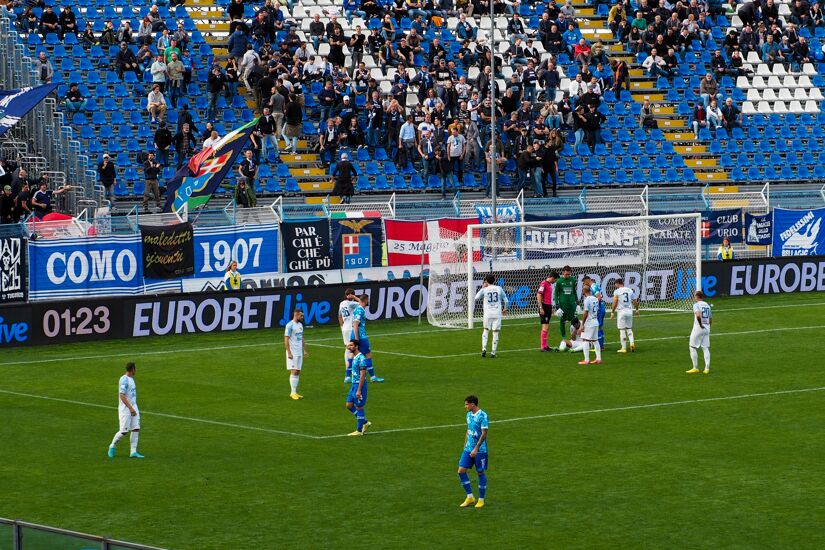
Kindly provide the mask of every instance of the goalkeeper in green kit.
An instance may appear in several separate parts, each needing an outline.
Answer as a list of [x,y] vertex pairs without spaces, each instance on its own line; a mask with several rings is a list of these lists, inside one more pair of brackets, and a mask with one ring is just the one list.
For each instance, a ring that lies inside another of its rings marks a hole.
[[576,279],[572,276],[572,270],[570,266],[565,266],[562,270],[562,276],[556,282],[554,288],[554,302],[561,311],[560,322],[560,332],[563,340],[568,340],[566,325],[567,322],[572,323],[576,317],[576,313],[578,298],[576,290],[577,283]]

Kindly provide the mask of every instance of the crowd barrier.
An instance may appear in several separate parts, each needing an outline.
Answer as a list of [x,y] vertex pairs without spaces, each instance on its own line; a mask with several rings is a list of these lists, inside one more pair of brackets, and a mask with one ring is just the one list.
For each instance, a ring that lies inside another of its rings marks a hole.
[[[293,310],[300,307],[305,313],[305,324],[317,326],[337,324],[337,307],[348,286],[371,297],[366,317],[371,321],[415,318],[426,314],[428,292],[437,292],[440,299],[430,302],[455,314],[463,311],[462,282],[435,288],[428,287],[427,280],[411,279],[226,292],[205,292],[149,296],[131,296],[117,299],[88,297],[82,299],[6,305],[0,317],[0,347],[24,346],[114,339],[261,329],[280,330],[289,321]],[[708,297],[772,294],[825,291],[825,256],[766,258],[727,262],[703,262],[702,286]],[[513,299],[524,300],[520,307],[527,307],[534,299],[534,289],[507,287],[507,291]],[[672,293],[689,293],[693,288],[688,284],[673,286]],[[619,276],[639,279],[638,274],[620,273],[605,276]]]

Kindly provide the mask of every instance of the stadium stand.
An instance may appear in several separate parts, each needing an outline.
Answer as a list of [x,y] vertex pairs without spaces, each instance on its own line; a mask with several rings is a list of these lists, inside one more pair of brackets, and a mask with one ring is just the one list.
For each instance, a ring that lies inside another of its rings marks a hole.
[[[558,186],[689,185],[802,180],[822,176],[823,106],[825,21],[817,4],[764,1],[763,5],[654,1],[496,2],[493,26],[485,2],[414,0],[293,0],[278,6],[277,1],[199,0],[181,5],[142,5],[124,8],[109,0],[81,0],[77,5],[60,7],[51,0],[34,5],[12,2],[17,28],[33,56],[40,80],[60,83],[57,93],[77,135],[97,163],[110,154],[117,169],[112,195],[123,199],[142,194],[144,154],[170,138],[158,135],[161,119],[171,130],[170,152],[159,151],[163,182],[172,176],[177,165],[173,149],[183,147],[178,133],[185,121],[195,126],[196,148],[215,131],[220,135],[270,109],[273,116],[260,126],[255,153],[262,167],[255,184],[258,195],[327,195],[333,189],[329,178],[341,153],[348,150],[357,170],[356,193],[485,192],[487,185],[490,104],[484,101],[493,82],[497,85],[499,188],[532,194],[542,191],[534,185],[535,168],[559,172]],[[445,142],[455,126],[467,142],[465,162],[449,163]],[[489,75],[491,26],[496,40],[496,76]],[[287,149],[282,130],[297,137],[294,150]]]

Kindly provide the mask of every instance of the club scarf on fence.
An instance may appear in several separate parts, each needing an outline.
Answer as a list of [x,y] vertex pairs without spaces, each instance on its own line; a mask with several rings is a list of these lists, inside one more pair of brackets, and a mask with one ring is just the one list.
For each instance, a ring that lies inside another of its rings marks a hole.
[[195,270],[194,237],[193,227],[191,223],[187,222],[168,226],[141,226],[143,269],[144,277],[148,279],[171,279],[193,274]]
[[38,86],[11,90],[0,90],[0,136],[4,135],[7,131],[11,128],[23,117],[38,105],[47,96],[57,88],[58,84],[47,84]]
[[[456,243],[463,244],[468,225],[478,223],[478,218],[446,218],[437,220],[417,221],[385,220],[388,266],[419,265],[422,261],[422,252],[424,265],[447,263],[454,263],[460,260]],[[477,251],[475,261],[480,260],[480,251]]]
[[247,124],[229,133],[210,147],[206,147],[191,158],[188,163],[179,169],[167,184],[167,197],[163,212],[179,211],[186,203],[190,210],[206,204],[232,168],[237,157],[243,149],[257,122],[257,118]]
[[334,219],[330,221],[331,225],[333,268],[338,269],[352,269],[374,267],[380,267],[382,262],[383,225],[381,218],[363,218],[359,219]]

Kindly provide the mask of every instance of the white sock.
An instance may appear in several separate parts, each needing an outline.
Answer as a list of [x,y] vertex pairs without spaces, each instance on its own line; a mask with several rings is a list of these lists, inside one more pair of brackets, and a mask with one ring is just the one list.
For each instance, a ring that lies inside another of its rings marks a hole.
[[493,331],[492,346],[492,353],[494,354],[496,353],[499,339],[499,332],[497,331]]
[[297,393],[297,391],[299,380],[299,375],[290,375],[290,379],[291,393]]
[[710,362],[710,352],[709,348],[703,348],[704,359],[705,363],[705,370],[709,370]]
[[582,350],[584,354],[584,360],[589,362],[590,341],[583,341],[582,348]]
[[132,453],[136,453],[137,451],[138,442],[139,436],[139,432],[137,431],[132,431],[130,435],[130,452]]
[[601,349],[600,344],[598,340],[592,342],[595,349],[596,360],[602,361],[601,360]]
[[349,355],[349,350],[345,349],[344,352],[344,354],[345,368],[349,367],[349,362],[348,362],[350,354]]
[[487,347],[488,337],[488,330],[484,329],[482,333],[482,351],[485,351]]
[[114,447],[120,440],[124,435],[125,434],[121,432],[117,432],[113,438],[112,443],[111,441],[110,447]]
[[698,354],[696,348],[690,347],[690,354],[692,362],[693,367],[694,369],[698,369]]
[[635,345],[634,336],[632,329],[626,329],[627,337],[629,340],[630,345],[633,346]]
[[620,336],[621,348],[624,349],[626,348],[626,344],[627,340],[626,335],[626,331],[624,330],[620,330]]

